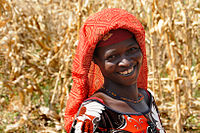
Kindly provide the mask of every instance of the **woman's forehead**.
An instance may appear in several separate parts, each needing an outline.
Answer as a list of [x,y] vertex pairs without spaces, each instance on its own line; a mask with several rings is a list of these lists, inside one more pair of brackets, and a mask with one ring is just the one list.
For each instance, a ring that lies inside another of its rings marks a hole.
[[125,48],[128,48],[134,46],[139,46],[137,42],[134,38],[131,38],[127,39],[123,41],[109,45],[101,47],[96,48],[98,49],[98,51],[102,52],[105,51],[109,51],[107,50],[112,51],[116,51],[117,49],[121,50]]
[[110,31],[105,35],[104,36],[102,39],[102,40],[99,41],[97,45],[97,47],[103,47],[109,45],[118,43],[133,37],[134,36],[133,33],[130,32],[130,31],[123,29],[115,29],[117,30],[112,30]]

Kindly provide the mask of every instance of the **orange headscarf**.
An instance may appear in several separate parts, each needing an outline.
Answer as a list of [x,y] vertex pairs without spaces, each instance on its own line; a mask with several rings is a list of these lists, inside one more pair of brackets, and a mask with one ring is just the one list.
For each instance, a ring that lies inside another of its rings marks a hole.
[[69,97],[67,101],[65,115],[65,128],[68,133],[73,121],[78,110],[82,102],[89,97],[103,85],[104,79],[99,68],[93,61],[93,53],[98,42],[111,30],[119,29],[124,29],[128,30],[134,34],[137,41],[141,49],[143,56],[143,60],[139,75],[137,81],[137,86],[140,88],[147,89],[147,75],[148,71],[147,66],[147,61],[145,43],[145,32],[141,24],[136,17],[124,10],[115,8],[106,9],[95,14],[89,17],[81,28],[80,30],[79,41],[76,51],[75,57],[73,62],[72,71],[73,85]]

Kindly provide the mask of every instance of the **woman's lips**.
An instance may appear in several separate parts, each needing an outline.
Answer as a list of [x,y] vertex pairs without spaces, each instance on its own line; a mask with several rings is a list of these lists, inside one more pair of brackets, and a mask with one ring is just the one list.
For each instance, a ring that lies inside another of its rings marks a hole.
[[124,76],[128,76],[133,75],[131,74],[135,71],[136,65],[127,70],[122,72],[118,72],[119,74]]

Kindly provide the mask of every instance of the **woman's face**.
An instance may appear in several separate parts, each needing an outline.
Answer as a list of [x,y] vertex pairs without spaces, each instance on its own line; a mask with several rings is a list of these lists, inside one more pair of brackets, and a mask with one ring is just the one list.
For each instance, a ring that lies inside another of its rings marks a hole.
[[142,53],[138,44],[135,39],[131,38],[121,42],[106,46],[97,48],[95,52],[97,52],[94,54],[96,54],[94,58],[95,62],[100,68],[105,80],[109,80],[108,79],[118,84],[124,85],[127,86],[137,83],[137,78],[139,74],[139,70],[142,63],[142,57],[143,59]]

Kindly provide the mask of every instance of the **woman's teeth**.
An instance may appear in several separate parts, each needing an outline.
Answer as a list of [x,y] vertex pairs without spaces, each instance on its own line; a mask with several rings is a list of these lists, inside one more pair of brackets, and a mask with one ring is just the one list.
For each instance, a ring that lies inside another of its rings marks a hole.
[[134,68],[132,67],[133,68],[126,70],[128,71],[118,72],[123,75],[124,75],[128,74],[132,72]]

